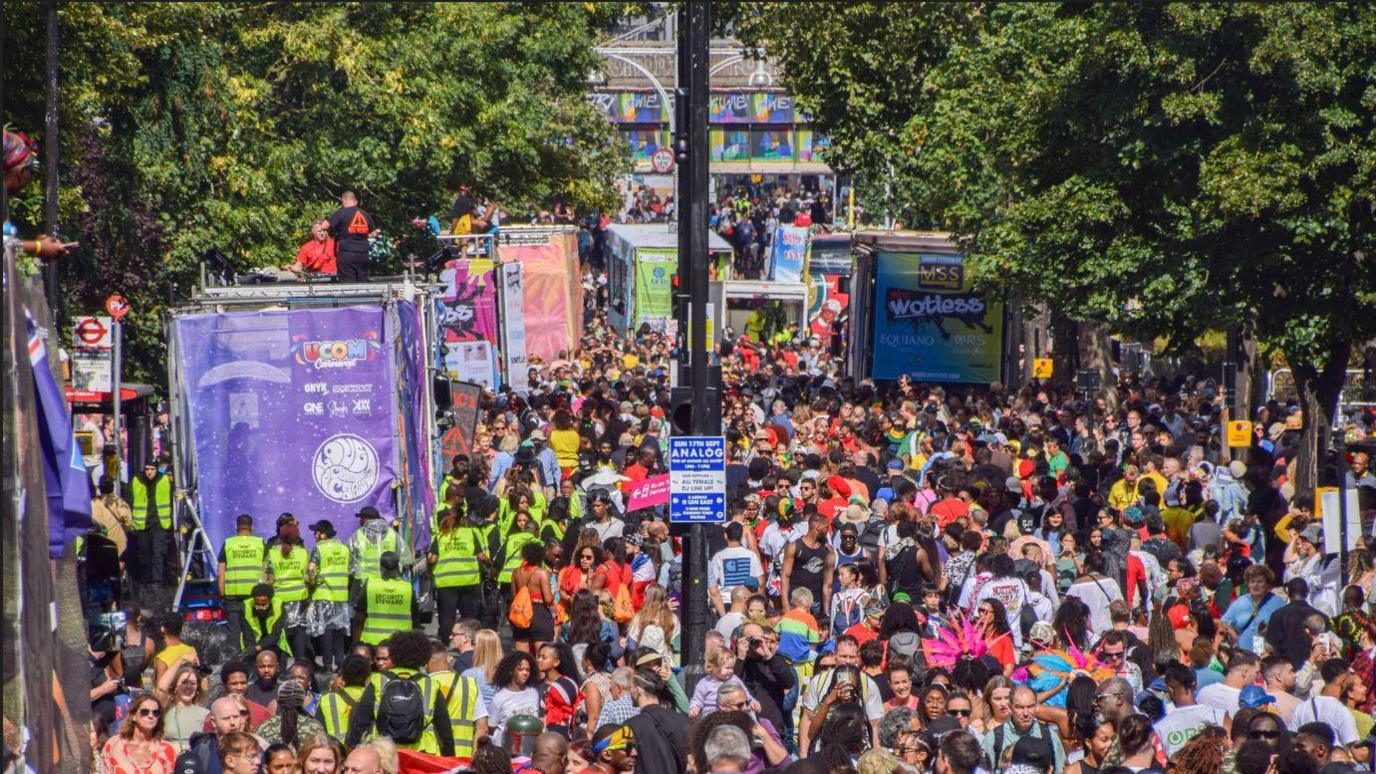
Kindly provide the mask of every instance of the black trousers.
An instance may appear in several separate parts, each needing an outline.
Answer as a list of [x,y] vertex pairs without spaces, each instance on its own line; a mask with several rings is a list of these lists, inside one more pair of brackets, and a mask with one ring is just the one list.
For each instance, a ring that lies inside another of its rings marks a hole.
[[344,629],[327,629],[324,634],[313,638],[313,643],[316,655],[320,657],[322,667],[328,671],[336,670],[348,652],[350,642],[349,631]]
[[359,256],[341,254],[337,255],[337,276],[339,282],[367,282],[369,278],[369,260],[366,254]]
[[458,617],[476,618],[483,621],[483,594],[481,584],[465,587],[435,588],[438,622],[438,637],[447,643],[454,624]]

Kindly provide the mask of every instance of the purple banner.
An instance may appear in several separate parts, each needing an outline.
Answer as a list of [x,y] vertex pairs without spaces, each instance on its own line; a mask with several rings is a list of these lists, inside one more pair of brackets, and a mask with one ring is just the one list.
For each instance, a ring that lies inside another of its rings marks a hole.
[[464,259],[449,262],[439,279],[446,284],[438,309],[445,342],[487,341],[495,346],[498,340],[494,275],[495,263],[486,259]]
[[397,330],[385,326],[382,308],[353,307],[341,309],[191,315],[177,320],[181,363],[196,459],[200,515],[209,538],[216,546],[234,532],[234,519],[243,512],[255,516],[255,535],[272,536],[278,514],[291,511],[305,527],[320,518],[332,521],[343,541],[358,527],[357,511],[372,504],[390,521],[395,514],[391,488],[397,476],[395,440],[398,436],[392,340]]

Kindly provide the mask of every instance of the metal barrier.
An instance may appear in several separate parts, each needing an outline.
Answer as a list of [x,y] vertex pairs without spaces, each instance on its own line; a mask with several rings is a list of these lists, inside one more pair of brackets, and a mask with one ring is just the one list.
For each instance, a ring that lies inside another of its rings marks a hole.
[[[1362,369],[1347,369],[1339,401],[1339,408],[1334,417],[1334,429],[1338,429],[1342,417],[1357,411],[1372,408],[1376,402],[1362,399],[1364,390]],[[1266,401],[1275,400],[1282,402],[1298,401],[1299,397],[1292,370],[1287,368],[1269,370],[1266,375]]]

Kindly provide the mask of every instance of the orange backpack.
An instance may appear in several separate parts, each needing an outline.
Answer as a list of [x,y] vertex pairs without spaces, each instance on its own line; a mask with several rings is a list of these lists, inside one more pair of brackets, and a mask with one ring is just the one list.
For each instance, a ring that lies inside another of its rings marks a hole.
[[524,586],[515,594],[508,613],[508,619],[514,628],[530,628],[533,618],[533,604],[528,586]]

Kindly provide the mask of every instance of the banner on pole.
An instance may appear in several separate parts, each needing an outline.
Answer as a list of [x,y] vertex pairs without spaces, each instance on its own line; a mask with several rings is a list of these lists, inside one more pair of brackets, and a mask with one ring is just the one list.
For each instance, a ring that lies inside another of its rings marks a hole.
[[808,248],[810,241],[810,233],[808,228],[796,226],[779,225],[775,230],[770,253],[771,257],[769,278],[773,281],[794,282],[802,282],[806,273],[806,263]]
[[670,475],[667,473],[648,478],[629,486],[626,510],[628,512],[658,506],[669,502],[670,490]]
[[502,285],[502,320],[504,335],[503,357],[505,369],[505,381],[519,394],[525,395],[530,390],[526,346],[526,324],[524,306],[524,267],[519,261],[501,264],[500,274]]

